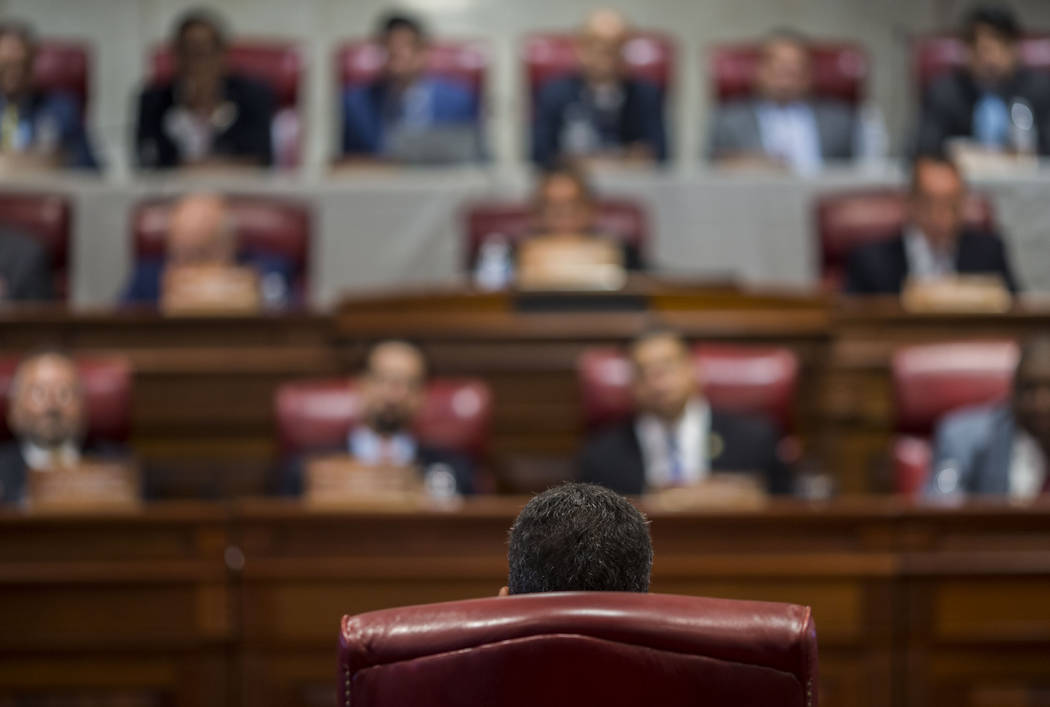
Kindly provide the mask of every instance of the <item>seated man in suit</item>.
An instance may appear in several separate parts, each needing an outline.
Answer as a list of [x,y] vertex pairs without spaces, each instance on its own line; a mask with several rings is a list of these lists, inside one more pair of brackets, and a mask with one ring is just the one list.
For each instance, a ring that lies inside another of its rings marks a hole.
[[969,66],[931,82],[922,99],[916,151],[920,154],[941,154],[952,139],[961,139],[987,150],[1050,155],[1050,78],[1043,72],[1030,70],[1020,64],[1019,46],[1022,30],[1011,10],[1004,6],[985,6],[974,9],[965,23],[964,36],[969,52]]
[[[361,398],[361,423],[350,431],[344,446],[339,449],[320,449],[314,453],[347,452],[359,464],[398,467],[415,467],[419,470],[426,492],[436,496],[455,494],[466,495],[474,492],[474,473],[471,461],[451,451],[430,446],[416,437],[412,428],[424,402],[426,382],[426,362],[421,351],[411,344],[400,341],[386,341],[375,345],[369,353],[365,370],[358,380]],[[284,472],[280,484],[282,493],[286,495],[301,495],[304,487],[304,460],[295,460]]]
[[779,30],[764,41],[756,74],[754,97],[718,106],[711,122],[708,150],[711,160],[730,166],[770,166],[789,169],[800,174],[816,174],[826,163],[850,161],[858,155],[862,131],[857,113],[850,105],[837,101],[816,99],[811,95],[812,71],[808,40],[793,32]]
[[[428,38],[421,24],[409,16],[393,15],[383,20],[378,39],[386,54],[381,77],[367,85],[348,89],[343,96],[342,153],[348,157],[376,157],[408,162],[444,162],[476,160],[481,156],[480,125],[478,98],[469,86],[450,79],[427,75]],[[447,150],[439,149],[442,143],[446,144]]]
[[1042,335],[1025,344],[1017,369],[1011,399],[1001,404],[968,409],[953,414],[944,419],[936,430],[931,475],[923,492],[926,498],[957,498],[972,494],[1030,498],[1048,490],[1050,449],[1050,336]]
[[632,503],[614,492],[594,484],[566,483],[551,488],[531,499],[517,517],[510,531],[508,554],[509,576],[507,585],[501,589],[500,596],[545,592],[590,591],[648,592],[653,561],[653,551],[647,519]]
[[41,301],[51,300],[53,296],[52,274],[48,257],[44,248],[36,241],[17,232],[0,229],[0,302]]
[[222,20],[208,10],[192,10],[178,22],[172,41],[176,70],[173,80],[145,87],[139,97],[135,145],[136,159],[139,167],[145,169],[165,169],[186,166],[264,167],[272,164],[271,126],[275,107],[275,99],[269,87],[254,79],[229,71],[226,65],[227,35]]
[[634,373],[633,390],[637,414],[627,422],[601,432],[587,443],[581,455],[581,480],[603,485],[619,493],[634,494],[690,485],[702,481],[713,472],[752,472],[760,475],[767,490],[775,495],[792,492],[792,478],[789,468],[778,456],[778,436],[772,426],[764,421],[713,409],[702,395],[691,351],[681,336],[673,331],[657,330],[641,335],[631,344],[630,353]]
[[1013,293],[1018,289],[1002,240],[993,234],[972,230],[965,225],[966,184],[956,165],[943,158],[921,157],[913,165],[909,209],[910,221],[901,235],[893,239],[860,246],[850,254],[846,267],[845,292],[856,295],[900,294],[908,282],[930,282],[961,275],[993,275],[1001,278],[1003,285]]
[[63,167],[97,170],[98,165],[88,140],[79,107],[73,97],[60,93],[48,93],[34,89],[32,85],[36,40],[32,29],[27,25],[11,21],[0,22],[0,156],[14,167],[33,167],[40,168]]
[[145,260],[138,262],[122,297],[122,303],[155,305],[162,302],[165,278],[174,270],[206,267],[221,268],[249,267],[257,273],[259,294],[262,304],[272,307],[285,306],[293,300],[290,285],[292,277],[290,264],[280,257],[260,253],[238,254],[235,225],[225,200],[221,196],[205,194],[191,194],[183,198],[172,207],[165,258]]
[[76,365],[66,356],[56,352],[45,352],[27,358],[18,366],[9,392],[8,425],[14,439],[0,446],[0,501],[7,503],[20,502],[25,494],[28,469],[76,468],[86,450],[82,444],[86,424],[86,413]]
[[623,46],[631,32],[626,19],[616,11],[605,9],[593,12],[580,32],[577,43],[580,70],[578,74],[552,80],[538,89],[532,132],[532,159],[539,165],[549,168],[565,157],[603,161],[664,162],[668,156],[664,120],[664,98],[659,87],[648,81],[628,77],[624,71]]

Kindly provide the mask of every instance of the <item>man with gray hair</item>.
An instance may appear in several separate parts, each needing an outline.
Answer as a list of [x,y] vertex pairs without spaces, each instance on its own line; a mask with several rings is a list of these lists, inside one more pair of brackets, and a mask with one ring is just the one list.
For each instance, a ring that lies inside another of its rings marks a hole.
[[121,300],[126,304],[157,304],[161,298],[162,282],[166,268],[186,266],[249,266],[258,272],[264,301],[270,305],[287,305],[291,299],[290,285],[292,278],[291,265],[283,258],[264,252],[239,252],[236,236],[236,225],[227,201],[221,195],[202,193],[183,196],[171,209],[165,258],[143,260],[138,263]]
[[8,398],[8,424],[14,440],[0,446],[0,502],[11,503],[21,500],[25,489],[28,469],[72,468],[80,464],[86,416],[80,380],[74,362],[62,353],[49,351],[30,356],[20,364],[14,376]]

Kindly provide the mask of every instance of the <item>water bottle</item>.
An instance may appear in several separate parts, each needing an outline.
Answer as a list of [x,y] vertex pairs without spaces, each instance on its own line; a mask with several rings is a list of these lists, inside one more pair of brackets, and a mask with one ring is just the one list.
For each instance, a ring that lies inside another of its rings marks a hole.
[[509,241],[501,234],[493,234],[486,237],[481,246],[475,270],[475,283],[481,289],[489,291],[501,290],[507,287],[510,283],[512,276],[511,251]]
[[1010,118],[1010,136],[1011,146],[1017,155],[1031,155],[1036,153],[1038,137],[1035,124],[1034,113],[1030,105],[1024,98],[1014,97],[1011,102],[1009,114]]

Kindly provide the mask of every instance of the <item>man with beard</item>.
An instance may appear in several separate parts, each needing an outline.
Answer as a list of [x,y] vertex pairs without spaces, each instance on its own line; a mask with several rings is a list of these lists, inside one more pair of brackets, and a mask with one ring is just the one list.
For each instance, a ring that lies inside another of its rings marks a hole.
[[65,355],[55,352],[46,352],[29,357],[21,363],[14,376],[9,394],[8,423],[14,439],[0,447],[0,502],[17,503],[24,495],[28,470],[69,469],[79,465],[84,451],[82,443],[86,422],[86,414],[81,386],[75,364]]
[[[413,467],[418,469],[427,488],[444,488],[454,483],[456,493],[463,495],[473,493],[473,467],[467,459],[448,450],[432,447],[417,438],[412,428],[424,402],[426,383],[426,363],[422,352],[411,344],[401,341],[385,341],[375,345],[368,355],[365,371],[357,380],[361,401],[360,423],[350,430],[344,446],[340,450],[322,449],[313,453],[347,452],[357,463],[370,466]],[[301,495],[303,488],[303,463],[299,460],[285,472],[280,491],[287,495]]]
[[923,493],[927,498],[946,498],[970,495],[994,495],[1022,499],[1030,498],[1047,491],[1050,480],[1047,463],[1050,458],[1050,336],[1042,335],[1031,340],[1024,346],[1015,377],[1011,399],[993,406],[969,409],[952,414],[939,425],[936,435],[931,476]]

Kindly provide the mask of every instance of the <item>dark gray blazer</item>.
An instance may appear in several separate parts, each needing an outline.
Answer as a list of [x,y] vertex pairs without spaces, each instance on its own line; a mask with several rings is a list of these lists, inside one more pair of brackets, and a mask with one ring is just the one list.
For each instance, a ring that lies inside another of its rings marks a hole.
[[[750,99],[728,103],[718,107],[713,116],[709,132],[708,147],[708,156],[715,160],[743,154],[755,154],[764,152],[758,117],[759,100]],[[845,103],[832,101],[815,101],[811,104],[818,131],[822,158],[827,162],[852,160],[855,156],[858,117],[855,110]]]
[[1010,471],[1015,425],[1010,409],[1005,405],[970,408],[951,414],[940,423],[936,432],[930,474],[923,495],[928,498],[946,497],[955,493],[1006,496],[1010,489]]
[[49,259],[43,247],[31,238],[10,230],[0,229],[0,301],[37,301],[50,300],[53,296],[52,277]]

